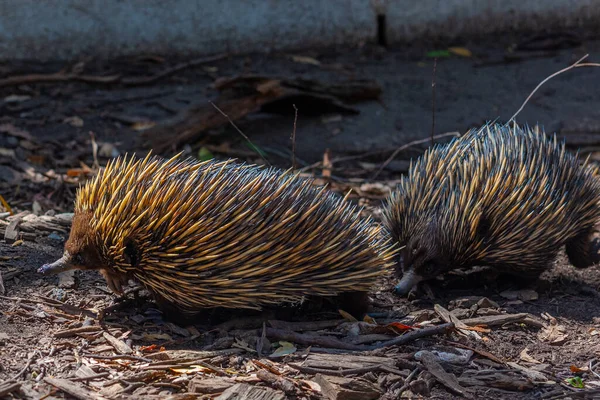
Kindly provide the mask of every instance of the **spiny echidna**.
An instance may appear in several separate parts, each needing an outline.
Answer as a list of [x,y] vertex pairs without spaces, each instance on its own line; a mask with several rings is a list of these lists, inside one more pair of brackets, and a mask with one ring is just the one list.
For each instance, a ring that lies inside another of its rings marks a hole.
[[529,128],[488,123],[478,129],[474,129],[445,145],[435,145],[414,163],[387,200],[383,213],[384,225],[400,248],[396,273],[401,278],[396,288],[397,293],[406,294],[420,281],[433,278],[454,269],[482,266],[491,267],[502,273],[534,279],[551,266],[562,246],[566,244],[566,253],[571,263],[578,268],[586,268],[599,261],[592,242],[594,227],[600,216],[600,183],[587,166],[581,166],[578,156],[566,152],[564,141],[557,143],[556,134],[551,139],[541,130],[535,131]]
[[40,273],[56,273],[71,269],[100,270],[113,292],[121,295],[123,286],[130,278],[140,283],[154,295],[158,304],[190,317],[203,309],[216,307],[258,309],[265,305],[298,301],[307,296],[333,296],[349,292],[367,292],[380,276],[391,269],[396,252],[395,246],[370,219],[360,217],[359,209],[345,199],[292,172],[238,163],[232,160],[200,162],[176,157],[167,160],[151,155],[143,159],[133,157],[113,160],[93,179],[78,190],[71,230],[62,258],[39,269]]

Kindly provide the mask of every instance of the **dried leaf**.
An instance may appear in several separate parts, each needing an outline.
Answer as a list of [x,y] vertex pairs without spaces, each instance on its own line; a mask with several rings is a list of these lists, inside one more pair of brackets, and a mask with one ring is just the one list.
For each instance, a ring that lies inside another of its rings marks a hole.
[[81,117],[75,116],[71,116],[73,117],[68,117],[63,120],[63,123],[67,123],[74,127],[78,127],[79,128],[84,126],[84,122]]
[[447,50],[453,54],[458,55],[464,57],[472,57],[472,52],[469,50],[465,48],[461,47],[451,47]]
[[556,324],[557,325],[551,325],[546,327],[538,334],[538,338],[543,341],[548,342],[556,345],[563,344],[568,336],[568,335],[564,326]]
[[537,360],[528,354],[528,348],[524,348],[520,353],[520,359],[526,362],[538,364],[540,364],[540,361]]
[[323,165],[322,176],[325,178],[330,178],[331,176],[332,165],[331,160],[331,153],[329,149],[328,149],[324,152],[323,159]]
[[401,331],[401,332],[404,331],[415,329],[415,327],[407,325],[397,322],[392,322],[387,325],[387,327],[393,328],[393,329]]
[[524,290],[510,291],[505,291],[499,294],[503,297],[509,300],[515,300],[530,301],[537,300],[539,296],[537,292],[533,290],[529,289]]
[[339,309],[338,311],[344,319],[345,319],[350,322],[357,322],[357,319],[348,313],[343,310]]
[[286,355],[293,354],[297,349],[292,343],[284,341],[279,341],[280,347],[271,354],[270,357],[282,357]]
[[571,372],[576,373],[588,372],[589,370],[589,368],[587,367],[580,368],[574,365],[571,365],[570,368]]
[[32,98],[30,97],[32,96],[24,95],[10,95],[4,98],[4,102],[9,103],[16,103],[26,101]]
[[147,341],[154,342],[152,341],[166,340],[168,341],[173,340],[171,336],[167,334],[152,334],[144,333],[142,336],[142,340]]
[[291,58],[294,62],[306,64],[317,65],[321,65],[321,63],[317,60],[311,57],[305,56],[292,55]]
[[11,247],[14,247],[22,245],[24,243],[23,240],[19,240],[15,241],[14,243],[12,243]]
[[33,138],[29,132],[20,129],[11,124],[3,124],[1,125],[0,126],[0,132],[8,134],[12,136],[21,138],[26,140],[33,141],[34,141]]
[[192,365],[188,367],[176,368],[170,368],[170,370],[176,373],[187,374],[191,373],[204,372],[211,372],[212,370],[208,368],[198,365]]
[[131,126],[131,128],[136,131],[141,131],[149,129],[155,126],[157,124],[156,123],[152,121],[142,120],[144,121],[140,121],[134,122]]
[[371,324],[376,324],[376,322],[374,318],[368,315],[365,315],[363,319],[363,321]]

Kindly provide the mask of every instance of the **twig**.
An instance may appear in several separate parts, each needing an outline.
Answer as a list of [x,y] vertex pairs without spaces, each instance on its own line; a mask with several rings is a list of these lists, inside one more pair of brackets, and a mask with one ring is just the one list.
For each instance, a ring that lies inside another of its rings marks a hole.
[[[315,345],[324,347],[348,350],[369,350],[367,346],[356,345],[339,340],[335,338],[297,333],[292,331],[276,329],[266,327],[266,333],[268,337],[278,340],[283,340],[306,345]],[[260,332],[258,332],[259,336]]]
[[378,345],[370,346],[369,350],[373,350],[381,348],[386,347],[397,345],[402,345],[414,340],[447,332],[454,328],[454,323],[446,323],[436,326],[415,330],[393,339],[379,344]]
[[432,120],[431,141],[431,146],[433,146],[434,142],[433,136],[434,138],[435,124],[435,93],[436,95],[435,89],[436,83],[435,85],[436,70],[437,62],[437,58],[434,58],[434,63],[432,77]]
[[109,376],[111,374],[108,372],[104,372],[96,374],[87,376],[77,377],[70,379],[73,382],[87,381],[101,378]]
[[[397,154],[406,149],[415,145],[425,143],[431,139],[428,138],[426,139],[422,139],[410,142],[396,149],[388,159],[387,159],[373,176],[371,179],[374,181],[381,172],[397,155]],[[461,135],[457,132],[450,132],[436,136],[432,136],[432,139],[435,139],[447,136],[455,136],[457,137]]]
[[293,104],[293,107],[295,111],[295,115],[294,119],[292,137],[291,135],[292,145],[292,167],[295,171],[296,167],[295,146],[296,144],[296,126],[297,122],[298,110],[295,104]]
[[161,79],[169,76],[184,69],[220,60],[229,57],[227,53],[211,56],[197,59],[182,63],[175,66],[166,70],[149,77],[133,78],[127,78],[122,80],[122,83],[129,86],[135,86],[148,84],[153,83]]
[[17,383],[13,383],[8,381],[6,382],[0,383],[0,397],[3,398],[7,395],[11,393],[20,389],[21,385],[21,384]]
[[[385,365],[374,365],[365,367],[348,369],[341,370],[325,369],[320,368],[308,367],[296,364],[289,364],[289,366],[302,372],[310,374],[320,374],[333,376],[337,376],[341,377],[351,375],[364,375],[365,373],[377,371],[384,370]],[[389,368],[384,371],[389,372]],[[396,373],[401,371],[395,371]]]
[[226,114],[211,101],[208,102],[220,113],[224,116],[237,131],[237,132],[241,134],[255,150],[260,156],[267,164],[267,165],[271,166],[271,165],[258,149],[244,133],[239,129],[227,114]]
[[153,361],[147,358],[129,355],[104,356],[87,353],[83,353],[82,356],[96,359],[109,360],[113,360],[124,359],[128,360],[139,361],[147,363],[151,363]]
[[[364,153],[357,155],[347,156],[334,158],[331,162],[332,164],[345,161],[349,161],[361,159],[372,156],[384,154],[391,151],[387,149],[385,150],[378,150]],[[430,138],[425,139],[420,139],[409,143],[404,145],[399,149],[394,150],[398,152],[415,145],[424,143],[430,140]],[[314,168],[322,167],[322,161],[318,161],[299,170],[301,172]],[[446,132],[448,133],[441,134],[434,136],[434,139],[438,139],[450,136],[460,136],[459,132]]]
[[9,78],[0,79],[0,87],[15,86],[24,84],[43,83],[65,82],[72,81],[78,81],[88,83],[117,83],[121,77],[120,75],[103,76],[97,76],[83,75],[70,73],[56,72],[58,73],[46,74],[35,74],[7,77]]
[[508,125],[523,109],[527,103],[540,87],[545,83],[554,77],[560,74],[576,67],[585,59],[590,55],[587,54],[570,66],[560,70],[554,73],[546,78],[536,86],[536,87],[529,95],[514,115],[507,121],[506,125]]
[[34,352],[28,359],[26,364],[24,368],[18,373],[9,380],[10,381],[15,381],[22,376],[29,367],[33,361],[33,360],[35,357],[36,353]]
[[414,369],[413,370],[405,380],[403,384],[398,391],[397,396],[401,396],[403,392],[409,388],[410,384],[416,375],[417,373],[421,371],[421,367],[418,367]]

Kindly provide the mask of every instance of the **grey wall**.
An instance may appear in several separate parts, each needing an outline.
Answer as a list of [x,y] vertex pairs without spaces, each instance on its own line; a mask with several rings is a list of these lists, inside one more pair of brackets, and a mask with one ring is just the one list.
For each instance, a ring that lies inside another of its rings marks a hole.
[[223,52],[246,52],[295,49],[306,47],[350,43],[373,39],[377,33],[377,14],[386,14],[387,34],[390,41],[410,40],[423,34],[453,36],[465,33],[484,33],[509,27],[535,27],[546,23],[576,25],[596,20],[600,14],[600,0],[304,0],[43,0],[0,0],[0,59],[73,59],[85,54],[112,56],[140,53],[181,54],[207,54]]

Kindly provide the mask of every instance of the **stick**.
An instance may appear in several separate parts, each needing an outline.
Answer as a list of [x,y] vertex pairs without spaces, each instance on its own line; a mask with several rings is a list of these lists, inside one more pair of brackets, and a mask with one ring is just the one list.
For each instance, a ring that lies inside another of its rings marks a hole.
[[[536,86],[536,87],[529,95],[514,115],[507,121],[506,125],[512,121],[513,121],[516,116],[521,112],[527,103],[540,87],[545,83],[554,77],[560,74],[576,67],[585,59],[590,55],[587,54],[570,66],[560,70],[554,73],[546,78]],[[588,66],[593,66],[592,64]]]
[[227,57],[229,57],[227,53],[211,56],[197,59],[182,63],[175,66],[164,71],[160,72],[155,75],[147,77],[122,79],[122,83],[129,86],[135,86],[148,84],[153,83],[161,79],[169,76],[184,69],[200,65],[211,62],[218,61]]
[[293,104],[293,107],[295,111],[295,115],[294,119],[292,137],[291,135],[292,145],[292,167],[295,171],[296,167],[295,146],[296,142],[295,140],[296,138],[296,126],[297,122],[298,110],[295,104]]
[[[431,139],[428,138],[426,139],[422,139],[410,142],[396,149],[373,176],[371,179],[374,181],[384,168],[396,157],[398,153],[406,149],[415,145],[425,143]],[[448,136],[455,136],[457,137],[461,135],[457,132],[449,132],[444,134],[433,136],[432,139],[440,138]]]
[[[268,337],[278,340],[288,341],[306,345],[315,345],[324,347],[348,350],[368,350],[368,347],[344,342],[338,339],[329,337],[304,334],[293,332],[293,331],[270,328],[266,328],[266,333]],[[260,332],[258,332],[259,336]]]
[[421,329],[412,331],[408,333],[388,341],[382,343],[377,345],[371,346],[369,350],[373,350],[381,348],[386,347],[397,345],[403,345],[411,341],[425,337],[431,336],[444,333],[454,328],[454,323],[446,323],[440,325]]
[[247,141],[256,151],[260,156],[267,164],[267,165],[271,166],[271,165],[258,149],[251,141],[236,125],[227,114],[226,114],[220,109],[211,101],[209,101],[210,104],[230,122],[230,123]]
[[437,58],[434,58],[434,63],[432,77],[432,120],[431,141],[431,146],[433,146],[434,142],[433,136],[434,138],[435,124],[435,86],[436,68],[437,62]]

